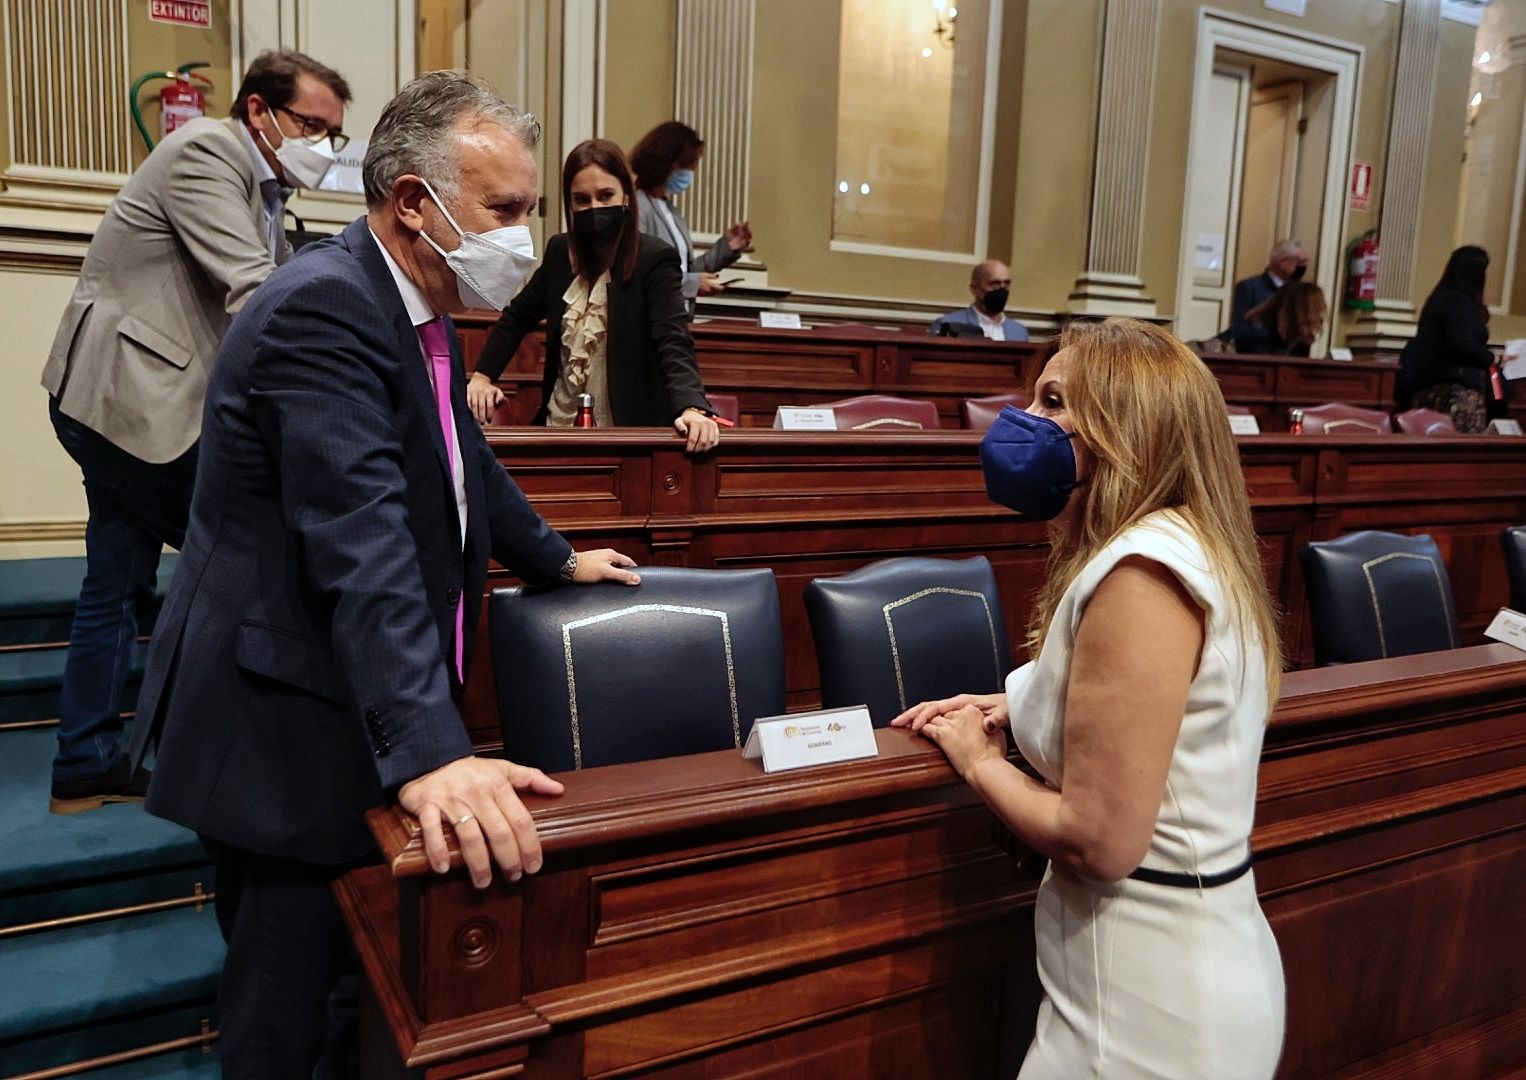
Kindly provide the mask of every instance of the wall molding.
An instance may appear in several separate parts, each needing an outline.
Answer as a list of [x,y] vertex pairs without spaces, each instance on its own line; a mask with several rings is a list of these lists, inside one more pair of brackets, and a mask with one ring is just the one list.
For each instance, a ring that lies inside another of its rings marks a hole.
[[87,522],[83,520],[73,521],[32,521],[0,522],[0,543],[84,541]]
[[[1204,6],[1197,15],[1197,40],[1189,131],[1195,130],[1198,110],[1205,107],[1203,96],[1207,90],[1217,47],[1278,60],[1327,73],[1335,78],[1330,144],[1326,165],[1324,209],[1320,224],[1317,263],[1311,270],[1315,280],[1332,284],[1341,279],[1340,262],[1344,254],[1343,239],[1348,219],[1346,189],[1360,108],[1359,87],[1364,74],[1365,50],[1361,44],[1309,33],[1285,25],[1252,19],[1230,12]],[[1189,222],[1184,214],[1179,248],[1176,309],[1179,313],[1190,292],[1190,262],[1193,245]],[[1193,149],[1189,135],[1186,176],[1181,196],[1185,207],[1194,167]],[[1314,347],[1322,350],[1332,340],[1335,320],[1330,319]]]

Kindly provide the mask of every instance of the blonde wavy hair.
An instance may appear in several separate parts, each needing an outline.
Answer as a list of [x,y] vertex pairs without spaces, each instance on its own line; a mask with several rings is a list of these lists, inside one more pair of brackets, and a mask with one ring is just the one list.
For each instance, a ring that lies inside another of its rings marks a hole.
[[1077,437],[1091,457],[1090,473],[1071,497],[1081,502],[1068,527],[1053,529],[1046,579],[1031,614],[1027,643],[1032,658],[1037,658],[1062,595],[1083,567],[1111,541],[1152,512],[1175,509],[1195,533],[1240,618],[1239,631],[1247,642],[1259,641],[1266,655],[1269,702],[1276,703],[1282,663],[1275,606],[1267,587],[1253,527],[1246,484],[1219,385],[1204,363],[1180,341],[1155,325],[1128,319],[1110,319],[1105,322],[1073,325],[1060,337],[1059,348],[1073,351],[1063,393],[1064,405]]

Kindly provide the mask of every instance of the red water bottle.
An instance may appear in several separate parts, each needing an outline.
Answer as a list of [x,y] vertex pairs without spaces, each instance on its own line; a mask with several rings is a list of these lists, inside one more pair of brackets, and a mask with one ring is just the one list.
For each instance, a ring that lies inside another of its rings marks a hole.
[[1302,408],[1291,408],[1289,414],[1289,434],[1303,435],[1304,419],[1304,414]]
[[1489,365],[1489,372],[1492,400],[1496,402],[1502,402],[1506,399],[1504,382],[1500,363],[1496,360]]
[[591,394],[583,393],[578,398],[579,403],[574,425],[578,428],[594,428],[596,424],[593,406],[593,398]]

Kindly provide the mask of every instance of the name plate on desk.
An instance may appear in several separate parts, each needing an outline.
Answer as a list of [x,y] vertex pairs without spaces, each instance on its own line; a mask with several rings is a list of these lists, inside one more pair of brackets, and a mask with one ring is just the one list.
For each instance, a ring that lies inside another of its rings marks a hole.
[[815,430],[836,431],[837,427],[834,410],[830,408],[813,408],[778,406],[772,428],[780,430]]
[[1485,636],[1526,651],[1526,615],[1507,608],[1502,608],[1484,632]]
[[1328,352],[1328,359],[1342,361],[1351,361],[1354,357],[1351,349],[1347,347],[1331,347]]
[[768,773],[877,756],[877,747],[870,715],[865,705],[761,718],[755,721],[743,750],[744,759],[762,758],[764,770]]
[[1521,426],[1518,420],[1511,418],[1496,418],[1489,422],[1487,430],[1490,434],[1514,436],[1519,436],[1523,434]]
[[764,328],[789,329],[803,329],[799,313],[771,312],[759,312],[759,327]]
[[1246,414],[1232,414],[1228,416],[1231,432],[1236,435],[1260,435],[1259,424],[1255,416]]

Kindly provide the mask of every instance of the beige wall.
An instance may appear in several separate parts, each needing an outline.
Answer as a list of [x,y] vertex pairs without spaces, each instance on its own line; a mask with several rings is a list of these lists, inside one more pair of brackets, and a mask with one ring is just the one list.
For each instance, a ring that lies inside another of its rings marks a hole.
[[[837,112],[838,5],[817,0],[759,0],[756,10],[750,208],[757,249],[772,284],[807,292],[963,305],[968,267],[958,263],[830,251]],[[1098,47],[1104,0],[1007,0],[1001,34],[989,251],[1013,264],[1013,307],[1039,313],[1059,312],[1085,264],[1095,123]],[[55,541],[16,540],[18,523],[83,521],[84,505],[77,472],[53,439],[37,377],[60,312],[73,284],[69,258],[78,258],[94,221],[89,213],[9,208],[0,193],[0,287],[8,300],[0,324],[8,345],[0,377],[0,557],[60,550]],[[486,5],[457,0],[425,0],[420,10],[437,21],[421,42],[423,64],[463,60],[507,89],[516,82],[549,124],[543,180],[553,232],[557,223],[561,51],[560,3],[532,0]],[[1174,314],[1198,3],[1163,0],[1144,219],[1141,277],[1163,316]],[[1311,4],[1301,20],[1269,12],[1259,0],[1217,0],[1215,11],[1362,48],[1353,157],[1374,165],[1374,209],[1347,214],[1346,239],[1377,225],[1382,196],[1390,98],[1401,6],[1379,0]],[[627,146],[674,110],[676,0],[612,0],[605,8],[604,134]],[[1473,28],[1445,21],[1415,276],[1415,301],[1424,297],[1453,246]],[[211,33],[150,25],[138,3],[131,4],[131,61],[134,72],[199,58],[214,61],[212,111],[224,112],[232,95],[227,38],[228,0],[217,0]],[[1515,305],[1524,314],[1497,316],[1494,336],[1526,336],[1526,275],[1518,274]],[[533,40],[517,55],[503,46],[520,25],[531,27]]]

